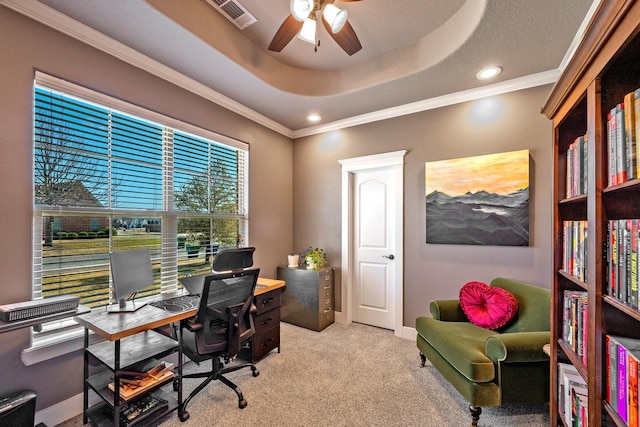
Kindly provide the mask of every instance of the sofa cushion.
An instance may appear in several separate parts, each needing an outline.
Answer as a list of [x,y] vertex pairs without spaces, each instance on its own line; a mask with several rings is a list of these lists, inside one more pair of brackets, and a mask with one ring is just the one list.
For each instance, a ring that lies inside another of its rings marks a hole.
[[430,345],[459,372],[471,381],[478,382],[485,382],[492,381],[495,376],[494,362],[485,355],[485,345],[487,338],[499,333],[487,329],[478,327],[468,322],[451,322],[441,321],[428,317],[417,317],[416,322],[416,329],[419,335]]
[[460,306],[470,322],[477,326],[493,330],[499,329],[513,319],[517,312],[518,308],[518,303],[514,295],[504,289],[496,287],[491,287],[483,282],[467,282],[461,289],[459,294]]

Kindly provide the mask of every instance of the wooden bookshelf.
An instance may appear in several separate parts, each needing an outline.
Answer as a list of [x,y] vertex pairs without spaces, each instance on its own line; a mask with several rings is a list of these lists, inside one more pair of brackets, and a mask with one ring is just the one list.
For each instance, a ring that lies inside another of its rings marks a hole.
[[[640,218],[640,178],[613,185],[609,183],[609,162],[607,114],[623,101],[626,94],[640,87],[640,0],[603,0],[599,4],[580,45],[553,89],[541,111],[553,122],[554,187],[553,206],[554,234],[551,345],[551,397],[550,406],[552,426],[570,425],[561,416],[558,406],[558,362],[574,364],[588,386],[588,410],[587,417],[589,426],[626,426],[624,422],[606,401],[607,391],[606,335],[618,335],[640,339],[640,311],[626,303],[608,295],[607,227],[610,220]],[[563,341],[563,295],[566,290],[587,291],[587,365],[583,365],[579,357]],[[563,271],[563,225],[564,221],[587,221],[587,234],[586,279],[582,282]],[[571,143],[587,134],[587,162],[586,195],[567,198],[568,165],[567,154]]]

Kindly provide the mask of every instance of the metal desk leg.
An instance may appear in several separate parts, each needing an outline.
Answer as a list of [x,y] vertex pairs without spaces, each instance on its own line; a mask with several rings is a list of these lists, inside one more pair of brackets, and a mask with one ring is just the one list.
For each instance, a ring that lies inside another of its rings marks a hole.
[[84,330],[84,349],[83,360],[84,358],[83,375],[84,380],[83,383],[83,424],[87,424],[88,422],[87,412],[88,408],[88,398],[89,388],[87,380],[88,380],[89,370],[88,366],[89,364],[89,356],[87,350],[89,342],[89,331],[86,327]]

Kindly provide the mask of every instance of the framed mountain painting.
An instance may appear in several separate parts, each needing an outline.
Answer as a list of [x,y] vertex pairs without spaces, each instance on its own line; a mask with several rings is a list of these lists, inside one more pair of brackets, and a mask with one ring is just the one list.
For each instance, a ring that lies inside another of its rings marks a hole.
[[511,152],[431,162],[425,163],[426,227],[426,243],[439,244],[529,246],[529,150]]

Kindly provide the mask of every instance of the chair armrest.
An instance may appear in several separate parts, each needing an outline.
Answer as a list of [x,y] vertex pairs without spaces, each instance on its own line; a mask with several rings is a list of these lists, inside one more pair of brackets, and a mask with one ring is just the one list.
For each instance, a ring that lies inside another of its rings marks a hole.
[[543,350],[543,345],[550,343],[550,335],[549,331],[538,331],[534,332],[522,332],[498,334],[490,337],[486,340],[485,347],[485,355],[495,362],[529,362],[548,361],[549,357]]
[[200,323],[192,322],[186,322],[185,326],[189,331],[194,332],[198,331],[202,329],[203,329],[204,325]]
[[430,302],[430,310],[433,318],[437,320],[446,321],[465,322],[469,321],[460,307],[459,300],[434,300]]

